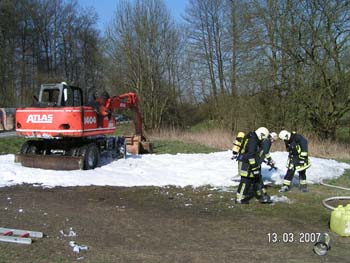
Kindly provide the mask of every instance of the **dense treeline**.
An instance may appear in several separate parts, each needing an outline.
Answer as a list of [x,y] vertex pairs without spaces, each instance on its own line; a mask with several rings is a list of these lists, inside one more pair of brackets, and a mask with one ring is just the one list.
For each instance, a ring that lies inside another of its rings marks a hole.
[[87,89],[93,87],[104,88],[116,95],[130,89],[139,93],[146,128],[157,129],[163,126],[183,127],[206,121],[231,130],[250,129],[263,125],[273,129],[285,128],[311,131],[323,138],[335,139],[339,126],[345,124],[349,128],[350,99],[350,2],[346,0],[315,1],[311,0],[189,0],[182,20],[176,22],[162,0],[119,1],[114,20],[109,26],[103,40],[96,29],[96,15],[90,10],[82,11],[74,1],[24,0],[11,1],[1,0],[0,5],[0,78],[1,104],[26,103],[39,83],[64,79]]
[[0,104],[7,106],[15,106],[25,105],[32,102],[32,96],[37,93],[39,85],[42,83],[67,81],[72,84],[87,88],[97,85],[101,77],[102,72],[101,61],[100,37],[96,27],[96,13],[91,10],[81,10],[75,1],[49,0],[0,0]]

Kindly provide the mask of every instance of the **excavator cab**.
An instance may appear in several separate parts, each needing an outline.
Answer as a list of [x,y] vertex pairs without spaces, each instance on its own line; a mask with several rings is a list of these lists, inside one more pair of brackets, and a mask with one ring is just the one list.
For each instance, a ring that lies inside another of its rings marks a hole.
[[45,84],[41,85],[38,102],[35,106],[44,107],[78,107],[83,105],[83,96],[82,91],[79,87],[69,86],[63,82],[59,84]]

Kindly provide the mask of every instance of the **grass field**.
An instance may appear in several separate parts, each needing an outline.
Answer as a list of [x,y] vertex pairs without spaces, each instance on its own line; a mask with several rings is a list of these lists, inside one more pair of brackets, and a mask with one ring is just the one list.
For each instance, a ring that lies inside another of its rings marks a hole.
[[[253,200],[248,206],[234,204],[235,186],[224,190],[205,186],[199,188],[170,186],[164,187],[77,187],[45,189],[28,185],[0,188],[0,226],[40,231],[44,232],[45,237],[28,246],[8,243],[0,243],[0,262],[90,262],[94,263],[117,262],[286,262],[347,262],[350,256],[350,237],[340,237],[329,230],[330,211],[322,206],[322,200],[331,196],[349,195],[348,191],[316,185],[309,185],[310,192],[301,194],[296,187],[286,194],[291,203],[280,202],[273,205],[263,205]],[[191,153],[212,151],[217,148],[188,141],[177,141],[168,136],[153,140],[156,153]],[[312,252],[314,242],[303,239],[304,236],[325,232],[331,233],[332,247],[327,256],[321,257]],[[0,139],[0,153],[12,153],[17,152],[23,139]],[[350,174],[348,170],[342,177],[327,182],[335,185],[350,187]],[[79,254],[73,252],[68,243],[72,240],[81,245],[87,245],[90,249]],[[68,231],[71,226],[76,231],[77,237],[65,237],[60,234],[60,230]],[[279,195],[277,185],[268,188],[269,195]],[[268,235],[278,235],[280,242],[272,242]],[[292,242],[282,240],[285,235],[291,235],[295,238]]]
[[21,145],[27,140],[23,138],[13,137],[9,137],[7,138],[0,138],[0,154],[7,154],[11,153],[13,154],[19,151],[21,147]]
[[[320,204],[323,199],[330,196],[347,194],[347,192],[316,185],[310,187],[310,193],[300,193],[296,188],[286,194],[291,203],[277,203],[273,205],[263,205],[253,201],[250,205],[244,206],[234,204],[233,200],[235,188],[224,191],[207,186],[194,189],[190,187],[180,188],[172,186],[164,187],[83,187],[46,189],[25,185],[20,186],[0,188],[0,225],[14,228],[29,229],[44,232],[45,237],[28,246],[5,243],[0,243],[1,262],[109,262],[308,262],[347,262],[350,255],[349,247],[350,239],[338,236],[330,231],[328,227],[330,212]],[[303,236],[316,234],[329,231],[332,241],[332,248],[326,257],[316,256],[312,251],[314,242],[304,240]],[[74,253],[68,244],[73,240],[80,245],[87,245],[90,249],[79,254]],[[67,232],[71,227],[77,232],[77,237],[65,237],[60,234],[60,230]],[[271,195],[278,195],[278,188],[271,186],[268,190]],[[284,235],[293,235],[295,242],[283,241]],[[268,237],[275,233],[281,241],[274,243]],[[345,174],[340,182],[348,180],[349,174]]]

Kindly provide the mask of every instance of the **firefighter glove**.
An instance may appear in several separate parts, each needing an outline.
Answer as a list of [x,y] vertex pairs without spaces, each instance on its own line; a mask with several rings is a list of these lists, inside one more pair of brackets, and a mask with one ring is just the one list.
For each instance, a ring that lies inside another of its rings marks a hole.
[[238,155],[239,154],[233,151],[232,154],[231,160],[232,158],[232,160],[237,159]]
[[273,167],[275,167],[275,161],[271,158],[270,157],[267,161],[267,165]]

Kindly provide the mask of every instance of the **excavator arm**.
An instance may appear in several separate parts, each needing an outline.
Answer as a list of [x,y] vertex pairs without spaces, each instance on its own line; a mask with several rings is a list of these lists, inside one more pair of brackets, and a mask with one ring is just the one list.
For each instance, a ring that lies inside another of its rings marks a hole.
[[126,108],[130,109],[134,111],[136,116],[134,122],[135,120],[135,134],[140,136],[143,137],[142,124],[142,120],[141,113],[138,106],[138,98],[136,94],[137,93],[133,93],[129,92],[131,93],[127,93],[109,98],[106,103],[106,108],[113,112],[117,109],[121,109]]
[[111,112],[113,112],[117,109],[130,109],[134,111],[136,116],[134,120],[135,126],[135,135],[129,136],[125,136],[127,144],[127,148],[128,152],[136,153],[136,154],[148,152],[152,152],[152,145],[148,142],[143,133],[142,124],[142,118],[141,113],[139,107],[139,102],[136,93],[129,92],[124,94],[119,95],[108,98],[105,103],[105,107]]

